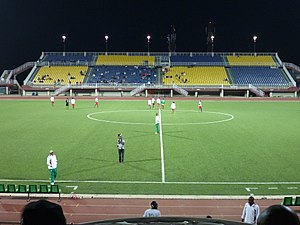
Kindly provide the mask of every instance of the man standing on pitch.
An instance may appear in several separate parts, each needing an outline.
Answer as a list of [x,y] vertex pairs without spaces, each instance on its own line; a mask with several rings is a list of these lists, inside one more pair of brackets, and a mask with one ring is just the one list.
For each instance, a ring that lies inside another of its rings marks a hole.
[[71,102],[72,107],[74,110],[75,106],[76,100],[72,97]]
[[160,132],[160,118],[158,113],[156,113],[155,120],[155,124],[156,130],[155,134],[159,134]]
[[99,105],[99,100],[97,95],[95,98],[95,103],[94,108],[97,107],[98,109]]
[[57,176],[57,160],[56,156],[53,151],[54,150],[50,150],[49,154],[47,158],[47,164],[50,174],[50,181],[51,185],[54,185],[55,180]]
[[124,148],[125,144],[125,140],[122,138],[122,134],[118,134],[117,147],[118,149],[119,163],[123,163],[124,161],[124,156],[125,146]]
[[54,102],[55,100],[53,94],[50,98],[50,100],[52,107],[54,106]]
[[202,101],[200,100],[199,99],[198,106],[199,111],[203,112],[202,111]]

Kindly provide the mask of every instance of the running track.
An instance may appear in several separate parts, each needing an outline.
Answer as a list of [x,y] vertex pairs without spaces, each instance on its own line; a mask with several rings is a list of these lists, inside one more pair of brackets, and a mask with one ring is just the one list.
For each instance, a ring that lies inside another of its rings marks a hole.
[[[154,199],[142,198],[89,198],[75,199],[70,197],[68,198],[63,198],[61,202],[58,202],[56,198],[47,199],[61,205],[62,207],[68,223],[77,223],[86,222],[109,219],[118,219],[123,218],[142,217],[144,210],[148,208],[150,203]],[[227,220],[240,221],[243,206],[247,200],[246,195],[244,199],[212,200],[196,199],[198,200],[186,199],[155,199],[158,203],[162,216],[173,216],[196,217],[202,218],[209,215],[216,219],[223,219]],[[22,209],[28,203],[26,198],[17,197],[2,197],[0,200],[0,222],[19,222]],[[271,205],[280,203],[281,199],[274,200],[262,199],[257,199],[256,202],[261,208],[263,210]],[[300,216],[300,211],[295,208],[294,209]],[[36,201],[34,199],[30,201]]]

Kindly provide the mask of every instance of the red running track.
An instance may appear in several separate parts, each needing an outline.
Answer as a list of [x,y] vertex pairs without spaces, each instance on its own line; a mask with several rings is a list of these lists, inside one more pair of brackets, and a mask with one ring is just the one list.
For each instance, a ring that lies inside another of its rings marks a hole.
[[[152,199],[114,198],[89,198],[77,199],[65,198],[60,202],[55,199],[50,198],[47,200],[60,204],[62,207],[68,223],[75,223],[88,222],[100,220],[138,217],[142,217],[144,211],[148,208]],[[189,217],[196,217],[203,218],[209,215],[216,219],[223,219],[227,220],[240,221],[242,210],[247,198],[240,200],[210,200],[166,199],[155,199],[158,203],[162,216],[170,216],[174,217],[178,216]],[[20,198],[4,197],[0,199],[0,222],[19,222],[22,209],[29,202],[24,198]],[[277,200],[257,199],[256,202],[260,207],[262,211],[269,206],[275,204],[279,204],[281,200]],[[293,209],[300,215],[300,210]],[[35,201],[34,199],[30,201]]]

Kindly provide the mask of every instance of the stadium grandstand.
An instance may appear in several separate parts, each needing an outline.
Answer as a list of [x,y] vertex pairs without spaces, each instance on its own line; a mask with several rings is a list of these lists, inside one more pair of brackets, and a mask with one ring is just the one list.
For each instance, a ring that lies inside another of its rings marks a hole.
[[[159,53],[131,52],[108,53],[86,52],[43,52],[37,62],[28,62],[13,70],[5,70],[1,77],[1,94],[18,93],[22,95],[73,95],[96,95],[100,92],[102,96],[117,95],[121,92],[126,96],[146,96],[150,93],[159,93],[165,96],[183,95],[185,96],[214,95],[222,97],[229,95],[246,97],[253,96],[269,96],[298,97],[299,69],[296,65],[283,63],[277,53],[212,53],[190,52],[163,52]],[[23,74],[27,72],[23,79],[18,79],[19,74]]]

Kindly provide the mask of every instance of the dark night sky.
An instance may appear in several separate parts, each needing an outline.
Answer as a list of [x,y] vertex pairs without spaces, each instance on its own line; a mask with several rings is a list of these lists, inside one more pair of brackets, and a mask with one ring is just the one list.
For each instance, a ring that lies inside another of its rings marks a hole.
[[216,34],[214,50],[218,52],[253,52],[253,37],[255,33],[258,37],[256,48],[258,52],[278,52],[282,60],[300,65],[299,43],[300,39],[300,0],[277,1],[257,0],[142,0],[5,0],[0,0],[0,27],[1,31],[0,40],[0,74],[5,69],[12,69],[28,61],[37,60],[42,51],[63,51],[63,46],[61,37],[64,33],[67,37],[66,44],[66,51],[91,51],[96,52],[105,50],[105,43],[104,38],[105,34],[109,34],[109,51],[147,51],[147,33],[151,35],[150,51],[161,52],[168,51],[166,37],[172,24],[176,26],[177,40],[177,52],[196,51],[203,52],[207,51],[205,28],[211,20],[216,26]]

